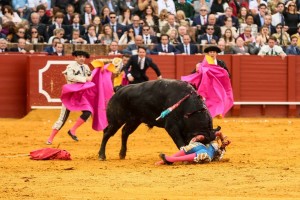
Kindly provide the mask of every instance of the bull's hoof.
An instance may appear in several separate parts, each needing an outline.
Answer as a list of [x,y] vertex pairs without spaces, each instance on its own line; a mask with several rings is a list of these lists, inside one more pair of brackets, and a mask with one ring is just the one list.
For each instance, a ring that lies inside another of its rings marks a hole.
[[101,161],[105,161],[106,159],[106,157],[104,156],[99,156],[98,160],[99,159]]
[[126,155],[121,155],[120,153],[119,158],[123,160],[124,158],[125,160]]

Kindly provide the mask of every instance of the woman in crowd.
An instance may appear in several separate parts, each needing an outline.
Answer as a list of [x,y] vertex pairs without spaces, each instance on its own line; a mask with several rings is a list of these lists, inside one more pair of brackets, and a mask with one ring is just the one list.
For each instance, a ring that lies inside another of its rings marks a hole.
[[64,38],[65,30],[62,28],[56,28],[55,30],[54,28],[53,34],[54,35],[50,37],[48,41],[48,44],[52,44],[53,37],[54,38],[59,38],[61,43],[64,44],[66,40]]
[[158,15],[157,17],[154,13],[154,9],[150,6],[152,5],[148,5],[146,8],[142,17],[143,20],[147,22],[148,26],[149,25],[153,32],[156,37],[156,33],[159,33],[160,32],[159,27],[159,20]]
[[263,26],[260,31],[258,35],[260,35],[262,39],[262,42],[265,44],[267,44],[267,42],[270,36],[269,28],[267,26]]
[[108,6],[103,6],[100,14],[101,22],[102,25],[104,25],[110,22],[109,16],[110,12],[110,10]]
[[95,26],[96,30],[95,29],[96,33],[97,34],[101,34],[102,30],[101,18],[99,16],[95,16],[93,20],[93,25]]
[[225,30],[230,29],[232,33],[232,36],[235,38],[239,37],[238,36],[238,30],[233,26],[232,25],[232,18],[230,17],[226,17],[224,18],[225,22],[225,25],[220,27],[221,29],[221,34],[223,35],[225,34]]
[[119,20],[119,23],[125,26],[127,26],[131,24],[132,24],[131,17],[131,10],[128,8],[124,10],[122,16],[120,16],[118,20]]
[[280,45],[287,46],[289,45],[291,40],[290,37],[290,36],[286,31],[285,27],[280,23],[276,25],[276,33],[275,33],[271,35],[277,39],[277,44]]
[[282,14],[284,14],[285,24],[285,25],[289,27],[288,31],[289,35],[293,35],[293,34],[297,33],[297,26],[300,21],[300,17],[297,11],[297,9],[296,5],[294,1],[289,1],[286,5],[286,11]]
[[134,32],[133,28],[129,28],[128,31],[124,32],[124,33],[120,39],[118,43],[120,45],[124,45],[135,44],[135,39],[134,41],[135,36],[135,32]]
[[33,44],[40,43],[44,43],[45,41],[43,36],[39,35],[37,27],[33,26],[33,28],[32,26],[29,33],[29,39],[28,37],[29,42]]
[[108,24],[107,24],[103,26],[103,30],[101,34],[99,35],[98,39],[100,40],[101,44],[108,45],[110,45],[111,42],[114,41],[118,42],[119,41],[118,36],[114,31],[113,33],[111,26]]
[[159,28],[160,32],[163,26],[164,27],[167,23],[168,11],[165,9],[164,9],[160,12],[159,17]]
[[249,13],[247,9],[248,8],[242,7],[241,7],[239,12],[238,15],[239,24],[246,24],[246,17]]
[[186,18],[186,16],[184,12],[185,11],[179,10],[176,12],[176,20],[179,25],[180,26],[184,26],[188,28],[189,26],[190,28],[190,20]]
[[168,30],[167,35],[169,35],[169,43],[173,45],[179,44],[178,37],[178,33],[177,29],[173,28],[172,28]]
[[18,43],[19,38],[23,38],[23,39],[27,40],[27,32],[25,27],[21,26],[17,26],[16,31],[13,35],[11,41],[9,42],[14,43]]
[[223,40],[224,38],[225,45],[230,46],[236,45],[235,44],[235,39],[232,34],[232,30],[230,29],[226,29],[223,35],[222,36]]
[[5,22],[11,21],[16,24],[20,23],[22,20],[16,12],[13,12],[13,10],[11,6],[7,5],[6,5],[4,6],[3,6],[1,10],[3,15],[2,18],[2,23],[7,23]]
[[240,34],[244,33],[244,31],[245,27],[250,26],[251,28],[251,35],[254,37],[258,36],[257,35],[257,31],[258,29],[257,24],[254,24],[254,19],[252,15],[250,14],[249,13],[246,17],[246,23],[240,24],[240,26],[239,30]]

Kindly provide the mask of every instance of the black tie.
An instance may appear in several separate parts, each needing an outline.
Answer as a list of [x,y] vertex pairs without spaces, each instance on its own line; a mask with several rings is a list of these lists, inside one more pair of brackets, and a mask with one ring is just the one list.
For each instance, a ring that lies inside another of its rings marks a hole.
[[115,31],[114,29],[115,25],[112,25],[112,32],[116,32]]
[[271,54],[272,56],[274,53],[273,49],[272,47]]
[[188,54],[188,49],[186,44],[185,47],[185,53]]
[[85,76],[85,72],[84,67],[82,64],[81,69],[82,71],[84,76]]
[[148,36],[146,36],[145,39],[145,44],[148,44]]
[[164,48],[164,52],[167,52],[167,46],[165,44]]

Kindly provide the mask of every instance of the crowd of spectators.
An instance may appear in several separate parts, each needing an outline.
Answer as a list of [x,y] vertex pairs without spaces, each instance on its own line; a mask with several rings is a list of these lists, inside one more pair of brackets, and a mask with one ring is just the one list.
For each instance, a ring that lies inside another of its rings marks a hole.
[[[0,38],[2,43],[18,43],[18,48],[12,50],[23,52],[24,44],[35,44],[42,43],[51,45],[51,54],[56,51],[56,43],[61,44],[69,43],[78,45],[83,44],[95,44],[111,46],[128,45],[122,52],[136,54],[137,45],[154,45],[154,48],[147,50],[147,53],[162,55],[171,54],[202,54],[202,48],[197,48],[206,45],[218,45],[222,50],[221,54],[264,55],[282,55],[283,53],[300,55],[300,23],[299,0],[206,0],[93,0],[13,0],[11,1],[1,1],[0,24]],[[271,54],[276,51],[270,44],[269,39],[274,42],[277,53]],[[9,51],[11,49],[1,48]],[[268,48],[269,52],[265,52]]]

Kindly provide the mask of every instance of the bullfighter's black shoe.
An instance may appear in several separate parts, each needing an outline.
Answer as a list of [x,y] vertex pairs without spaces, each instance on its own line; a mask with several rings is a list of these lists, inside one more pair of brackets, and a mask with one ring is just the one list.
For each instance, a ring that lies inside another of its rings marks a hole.
[[78,141],[79,141],[76,135],[73,135],[69,129],[68,134],[73,140]]
[[172,165],[173,163],[174,162],[170,162],[166,160],[165,154],[162,154],[162,152],[159,156],[164,162],[165,163],[168,165]]

